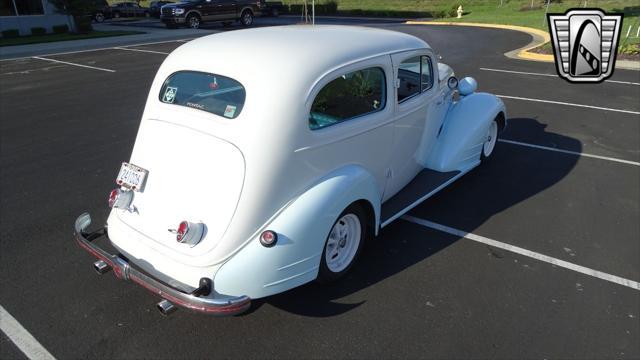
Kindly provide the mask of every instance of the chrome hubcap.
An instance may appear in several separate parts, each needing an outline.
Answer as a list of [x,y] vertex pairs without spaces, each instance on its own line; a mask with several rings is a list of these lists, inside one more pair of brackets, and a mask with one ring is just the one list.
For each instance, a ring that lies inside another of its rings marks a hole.
[[489,127],[485,143],[483,145],[483,154],[485,157],[489,157],[493,151],[494,150],[497,139],[497,124],[494,120]]
[[353,214],[347,214],[338,220],[331,230],[327,243],[325,251],[325,256],[326,264],[329,270],[335,273],[345,270],[352,262],[357,252],[361,238],[361,224],[359,218]]

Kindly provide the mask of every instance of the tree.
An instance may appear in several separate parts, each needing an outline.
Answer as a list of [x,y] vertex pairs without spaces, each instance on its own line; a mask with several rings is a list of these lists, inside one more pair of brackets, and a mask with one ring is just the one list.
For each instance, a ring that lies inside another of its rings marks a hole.
[[91,21],[91,14],[97,9],[97,5],[94,1],[88,0],[47,0],[57,8],[57,12],[73,17],[76,32],[82,33],[86,33],[92,30]]

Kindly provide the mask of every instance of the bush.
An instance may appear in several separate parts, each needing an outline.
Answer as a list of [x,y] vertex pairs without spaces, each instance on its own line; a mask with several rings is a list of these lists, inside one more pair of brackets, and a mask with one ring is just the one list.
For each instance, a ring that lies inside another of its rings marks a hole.
[[91,16],[83,15],[85,16],[78,16],[74,17],[75,22],[76,26],[76,31],[81,34],[85,34],[88,33],[93,30],[92,25],[92,20]]
[[31,34],[34,35],[44,35],[48,32],[47,31],[45,28],[41,27],[32,27],[31,30]]
[[618,51],[620,54],[633,55],[640,55],[640,44],[624,44],[619,47]]
[[289,7],[289,12],[292,14],[299,15],[302,13],[303,7],[302,5],[296,4],[291,4]]
[[19,37],[19,30],[17,29],[9,29],[1,32],[3,38],[15,38]]
[[68,25],[64,24],[60,25],[56,25],[52,27],[53,33],[58,34],[68,33],[69,32],[69,28]]
[[338,5],[337,1],[329,0],[331,1],[328,1],[324,4],[327,14],[337,14],[338,9]]
[[[330,0],[324,3],[315,3],[315,15],[334,15],[338,13],[338,5],[337,1]],[[299,4],[292,4],[288,6],[284,5],[281,10],[282,13],[287,13],[295,15],[300,15],[303,11],[303,5]],[[311,4],[307,4],[307,9],[310,17],[312,13],[312,9]]]
[[[432,17],[437,19],[449,17],[449,12],[446,10],[434,10],[432,13]],[[457,14],[456,15],[457,17]],[[453,15],[452,16],[453,18]]]

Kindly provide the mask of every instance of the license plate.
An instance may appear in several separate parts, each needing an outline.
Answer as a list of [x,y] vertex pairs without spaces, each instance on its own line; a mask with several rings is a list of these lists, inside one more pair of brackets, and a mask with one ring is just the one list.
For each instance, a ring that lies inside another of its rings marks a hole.
[[142,191],[144,187],[146,178],[148,171],[144,169],[133,164],[123,162],[120,170],[116,180],[117,184],[135,191]]

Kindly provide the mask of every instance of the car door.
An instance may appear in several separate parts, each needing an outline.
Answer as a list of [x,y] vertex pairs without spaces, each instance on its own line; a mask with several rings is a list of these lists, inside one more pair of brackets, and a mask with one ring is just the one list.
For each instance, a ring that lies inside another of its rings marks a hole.
[[138,4],[132,3],[131,6],[131,16],[135,17],[143,15],[142,14],[142,10]]
[[384,55],[337,69],[326,75],[315,84],[307,101],[309,112],[305,124],[307,137],[299,137],[300,148],[296,153],[305,169],[304,173],[311,177],[321,177],[341,166],[354,163],[362,167],[374,177],[379,187],[379,191],[382,199],[387,178],[393,132],[393,115],[394,111],[393,96],[393,70],[389,56]]
[[429,110],[438,97],[436,80],[437,76],[434,67],[433,54],[427,49],[422,49],[391,55],[395,78],[395,95],[393,99],[393,104],[395,108],[394,121],[394,131],[390,169],[391,175],[385,190],[385,199],[394,195],[411,181],[423,168],[424,160],[433,147],[439,126],[438,122],[429,115]]
[[217,19],[217,13],[220,0],[206,0],[202,1],[195,6],[195,8],[201,15],[202,21],[211,21]]
[[126,17],[134,17],[135,15],[134,4],[132,3],[126,3],[125,7],[125,11]]
[[238,0],[218,0],[220,3],[218,17],[219,20],[233,20],[239,16],[236,11]]

